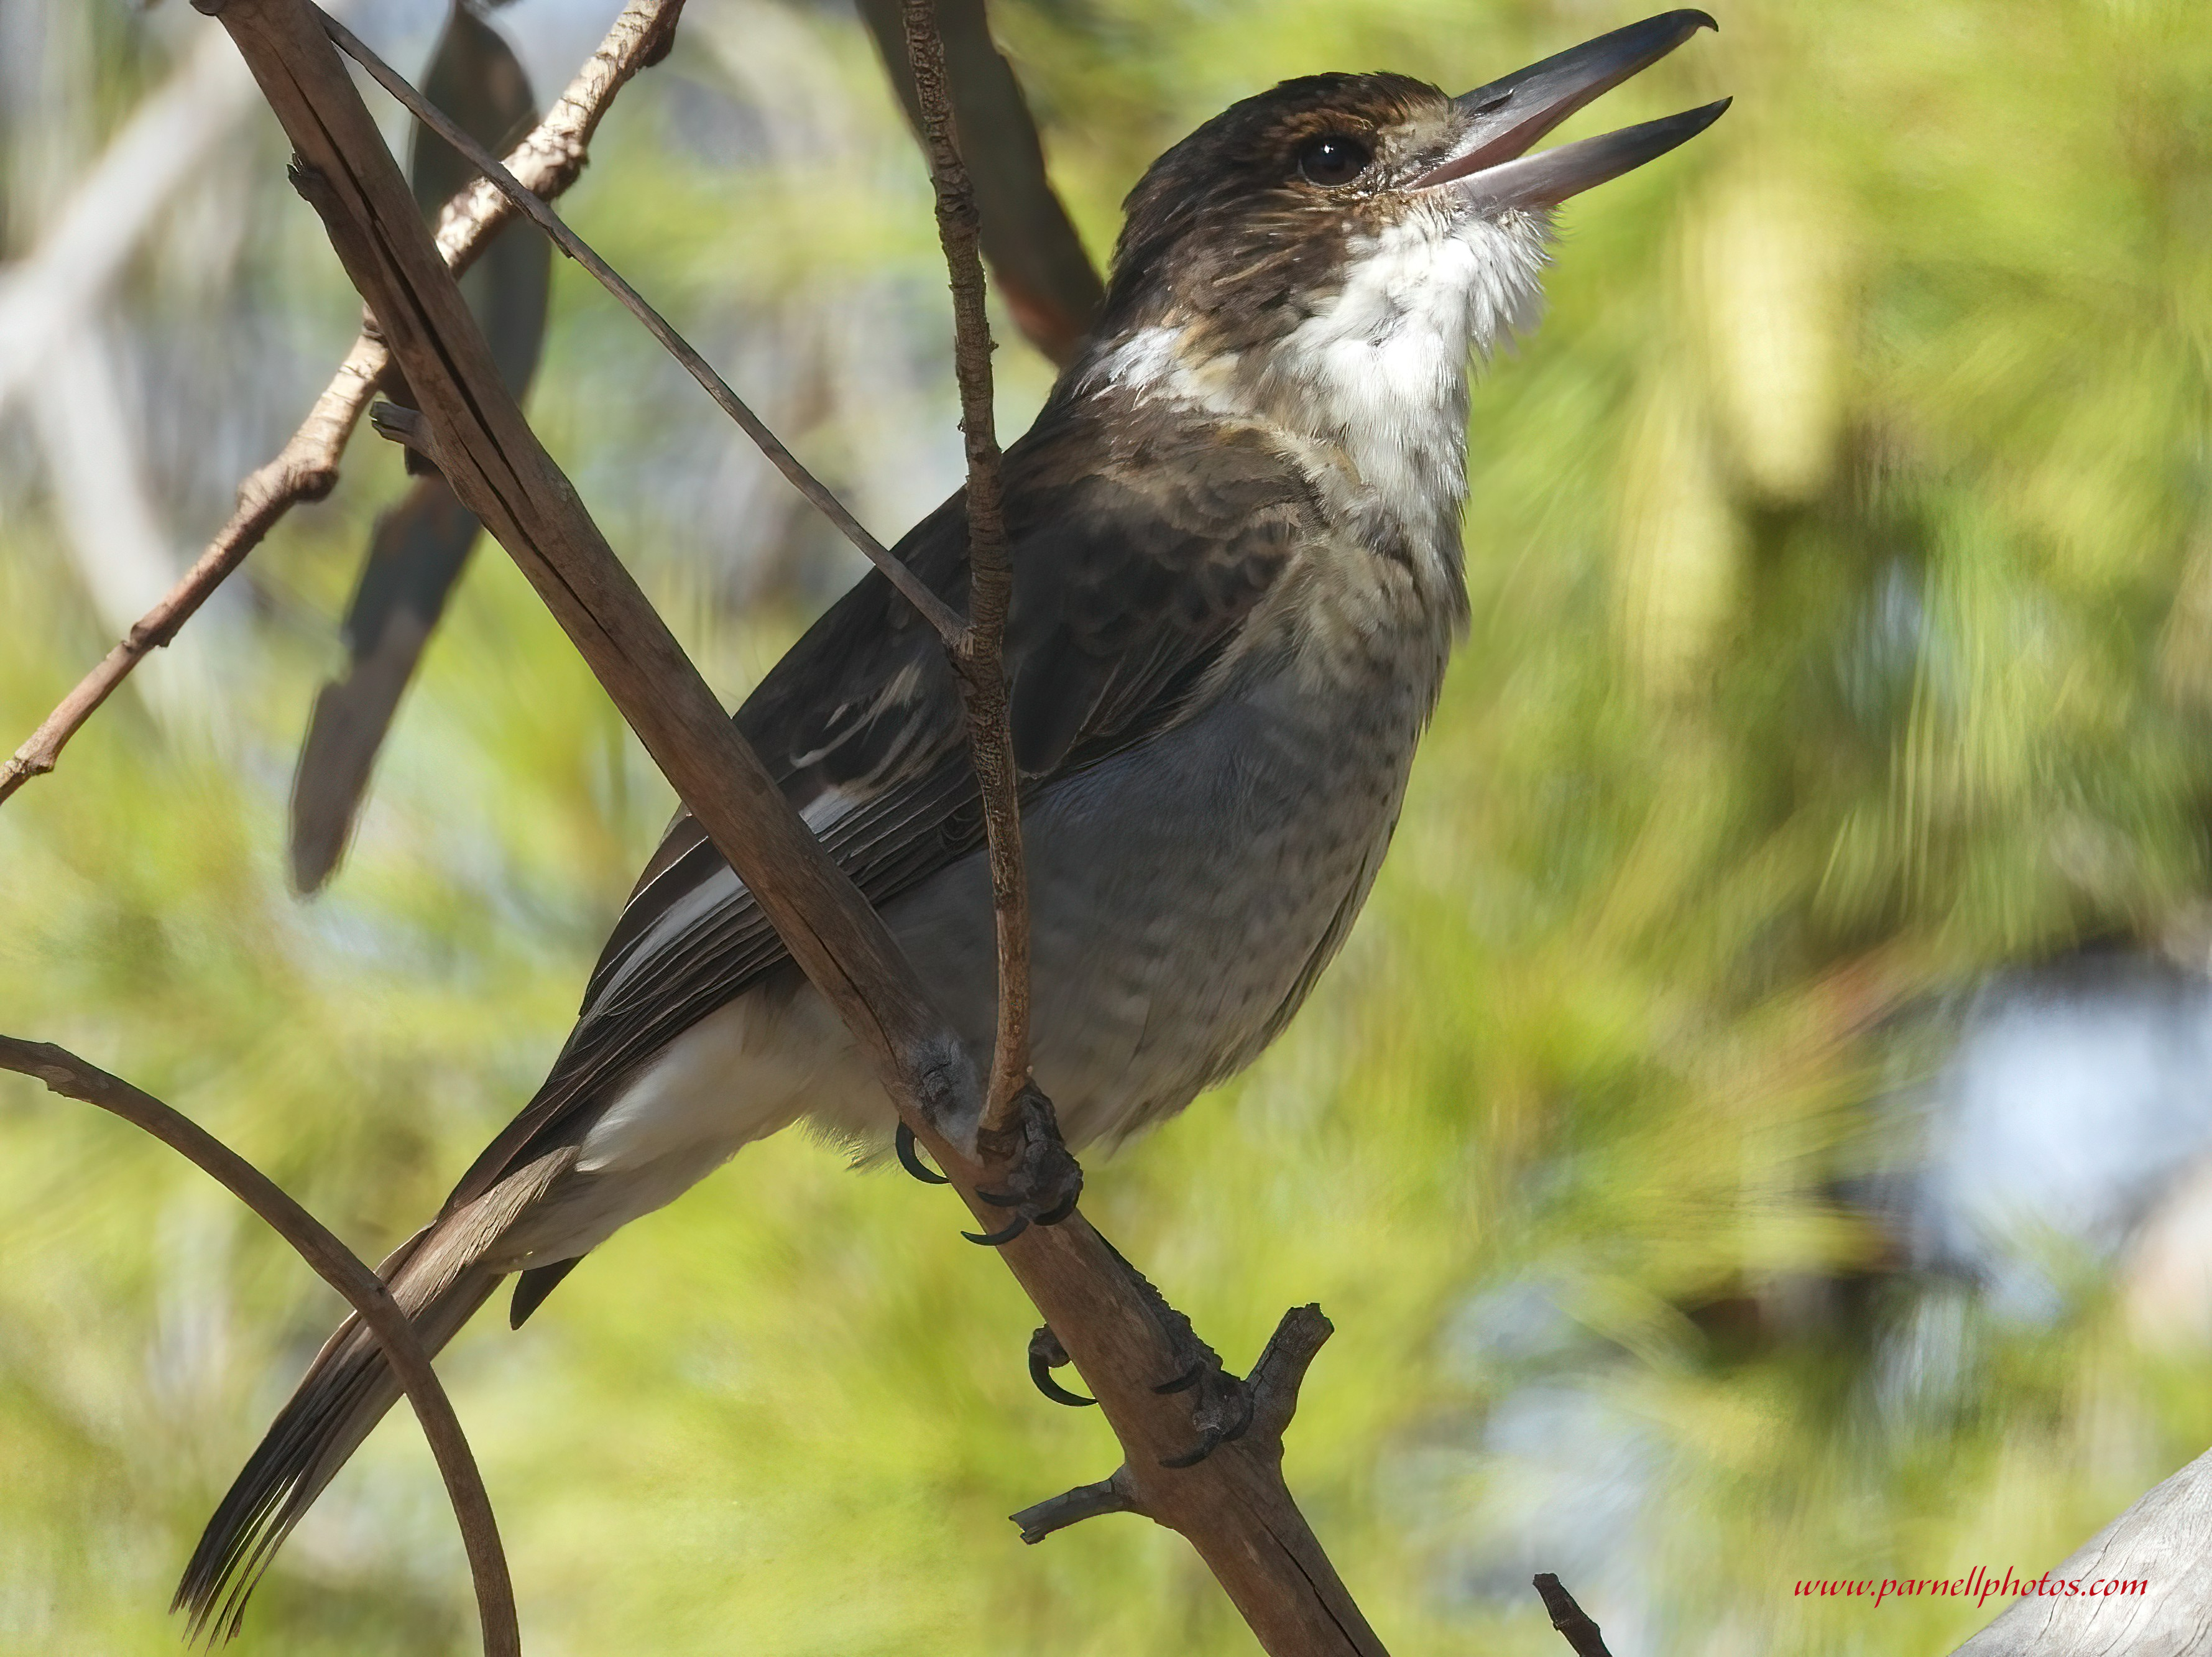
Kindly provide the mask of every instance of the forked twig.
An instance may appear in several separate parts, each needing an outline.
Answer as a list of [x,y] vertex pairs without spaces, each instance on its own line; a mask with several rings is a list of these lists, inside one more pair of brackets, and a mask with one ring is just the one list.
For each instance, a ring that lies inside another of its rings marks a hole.
[[520,1657],[520,1648],[513,1589],[493,1512],[467,1440],[410,1322],[374,1271],[290,1197],[222,1142],[153,1096],[58,1046],[0,1035],[0,1068],[41,1081],[52,1092],[98,1106],[153,1135],[222,1184],[279,1234],[311,1267],[347,1300],[381,1345],[395,1375],[414,1408],[447,1485],[473,1575],[486,1657]]
[[964,626],[960,618],[869,532],[783,443],[702,357],[635,288],[552,211],[549,205],[339,21],[318,9],[322,23],[333,41],[410,112],[477,168],[520,211],[618,300],[684,367],[788,481],[862,552],[947,642],[958,638]]
[[[236,509],[191,567],[69,693],[0,769],[0,801],[32,777],[52,771],[64,748],[148,653],[166,644],[296,503],[322,499],[335,484],[343,449],[391,362],[388,350],[378,331],[366,326],[307,417],[278,454],[241,483]],[[559,195],[580,174],[591,137],[620,87],[665,50],[684,0],[629,0],[601,44],[547,115],[508,155],[513,170],[544,195]],[[440,253],[455,271],[465,270],[515,215],[516,207],[489,184],[459,192],[443,210],[435,239]]]

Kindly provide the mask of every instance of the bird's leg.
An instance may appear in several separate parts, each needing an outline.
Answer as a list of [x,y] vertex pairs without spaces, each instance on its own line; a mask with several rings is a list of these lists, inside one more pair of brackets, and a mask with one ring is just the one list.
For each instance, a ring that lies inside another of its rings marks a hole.
[[[1110,1243],[1105,1245],[1158,1319],[1176,1361],[1176,1374],[1153,1386],[1158,1394],[1191,1392],[1198,1441],[1189,1452],[1163,1460],[1164,1466],[1194,1466],[1222,1443],[1238,1440],[1253,1423],[1255,1392],[1249,1383],[1225,1371],[1213,1349],[1196,1336],[1192,1325]],[[1049,1372],[1071,1362],[1067,1352],[1049,1325],[1036,1329],[1028,1345],[1030,1373],[1037,1388],[1049,1400],[1074,1408],[1097,1402],[1060,1386]]]
[[976,1148],[994,1183],[976,1188],[975,1196],[985,1203],[1012,1212],[1008,1225],[988,1234],[963,1233],[972,1241],[996,1246],[1011,1240],[1032,1223],[1048,1226],[1060,1222],[1074,1211],[1082,1190],[1083,1172],[1060,1136],[1051,1102],[1033,1083],[1025,1084],[1005,1128],[979,1132]]
[[[1082,1189],[1083,1172],[1061,1140],[1051,1103],[1033,1084],[1025,1087],[1006,1130],[979,1134],[977,1148],[997,1184],[975,1188],[978,1199],[1012,1212],[1008,1226],[990,1234],[964,1233],[971,1241],[996,1245],[1010,1241],[1030,1224],[1054,1225],[1073,1213]],[[1177,1311],[1109,1241],[1107,1247],[1158,1319],[1174,1360],[1174,1372],[1154,1385],[1159,1394],[1190,1392],[1197,1441],[1190,1451],[1163,1462],[1172,1468],[1194,1465],[1220,1445],[1242,1437],[1254,1421],[1253,1393],[1244,1380],[1225,1370],[1217,1352],[1197,1336],[1188,1317]],[[1078,1405],[1093,1401],[1057,1386],[1049,1371],[1069,1360],[1057,1337],[1047,1327],[1032,1337],[1029,1350],[1030,1374],[1040,1391],[1056,1402]]]

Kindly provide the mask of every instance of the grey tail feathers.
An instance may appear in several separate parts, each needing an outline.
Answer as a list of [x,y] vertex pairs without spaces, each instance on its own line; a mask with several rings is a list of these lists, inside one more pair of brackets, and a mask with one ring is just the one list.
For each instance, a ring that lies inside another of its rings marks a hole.
[[[190,1637],[230,1638],[238,1630],[246,1600],[284,1538],[402,1392],[377,1342],[356,1316],[349,1318],[330,1338],[210,1519],[179,1585],[171,1609],[188,1612]],[[504,1272],[485,1258],[512,1226],[574,1164],[578,1152],[572,1145],[540,1155],[462,1208],[447,1212],[389,1256],[379,1271],[430,1354],[439,1352],[490,1295]]]
[[[228,1640],[237,1634],[246,1601],[279,1546],[333,1477],[403,1392],[377,1342],[356,1315],[349,1317],[325,1344],[211,1517],[179,1583],[170,1609],[188,1613],[190,1639]],[[388,1276],[395,1297],[409,1313],[428,1351],[437,1352],[490,1295],[501,1275],[483,1265],[465,1266],[425,1295],[409,1281],[423,1239],[419,1237],[401,1250],[402,1264]]]

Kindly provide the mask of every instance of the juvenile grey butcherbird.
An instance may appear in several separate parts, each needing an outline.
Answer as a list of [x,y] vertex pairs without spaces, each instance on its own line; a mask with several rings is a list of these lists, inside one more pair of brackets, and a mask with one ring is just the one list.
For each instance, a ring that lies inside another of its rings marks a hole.
[[[1404,76],[1332,74],[1293,80],[1231,107],[1164,154],[1133,189],[1096,331],[1005,463],[1016,582],[1006,649],[1031,901],[1035,1071],[1071,1145],[1122,1138],[1251,1063],[1294,1014],[1359,912],[1390,838],[1413,752],[1467,612],[1460,547],[1470,363],[1537,320],[1553,208],[1668,151],[1711,125],[1725,102],[1535,154],[1531,146],[1570,114],[1713,21],[1681,9],[1614,32],[1455,99]],[[582,1256],[625,1223],[669,1202],[748,1143],[805,1117],[844,1139],[881,1146],[896,1117],[843,1027],[795,969],[744,886],[690,817],[679,817],[647,865],[591,978],[579,1021],[535,1098],[467,1171],[438,1217],[385,1262],[382,1273],[434,1351],[514,1273],[518,1326]],[[812,828],[875,905],[986,1069],[995,1011],[992,909],[959,694],[935,634],[872,573],[799,639],[734,716]],[[373,1342],[349,1319],[328,1342],[209,1524],[177,1594],[198,1629],[234,1620],[273,1550],[398,1393]],[[896,552],[951,602],[965,593],[967,529],[957,495],[907,535]]]

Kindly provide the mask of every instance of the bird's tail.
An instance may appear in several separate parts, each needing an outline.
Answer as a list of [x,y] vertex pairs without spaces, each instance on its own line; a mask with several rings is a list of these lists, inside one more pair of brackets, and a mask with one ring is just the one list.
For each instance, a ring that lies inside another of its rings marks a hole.
[[[230,1638],[238,1630],[246,1601],[285,1537],[403,1392],[374,1337],[356,1315],[349,1317],[326,1342],[208,1523],[177,1589],[171,1609],[189,1614],[191,1637]],[[515,1216],[574,1158],[571,1151],[538,1163],[418,1234],[384,1262],[379,1271],[428,1352],[437,1353],[487,1300],[503,1274],[482,1258]]]

